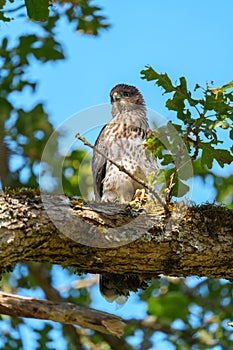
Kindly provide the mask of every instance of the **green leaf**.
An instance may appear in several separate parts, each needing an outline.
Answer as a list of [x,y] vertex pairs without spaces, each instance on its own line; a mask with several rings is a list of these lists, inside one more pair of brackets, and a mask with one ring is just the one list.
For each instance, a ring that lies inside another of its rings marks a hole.
[[192,163],[193,167],[194,175],[198,175],[202,177],[203,178],[205,178],[209,173],[209,172],[206,166],[203,166],[202,159],[200,156],[198,159],[197,159]]
[[85,199],[92,190],[92,180],[90,166],[90,156],[88,156],[84,150],[78,150],[80,149],[72,151],[69,155],[67,155],[63,163],[63,174],[62,179],[64,191],[65,194],[71,196],[77,195],[78,196],[83,196]]
[[147,69],[141,71],[142,77],[142,79],[146,79],[148,81],[155,80],[157,85],[162,87],[165,91],[164,93],[167,93],[175,91],[175,87],[173,86],[171,81],[167,74],[168,73],[160,74],[153,69],[152,67],[148,66],[146,66]]
[[233,127],[230,131],[229,135],[232,140],[233,140]]
[[216,149],[212,146],[211,142],[209,143],[200,143],[200,147],[202,148],[202,153],[201,162],[202,166],[206,166],[210,169],[211,169],[213,165],[213,161],[216,160],[221,167],[223,168],[225,164],[230,164],[233,160],[233,156],[228,150],[222,149]]
[[156,183],[159,184],[163,184],[165,189],[166,188],[167,188],[169,184],[170,180],[170,175],[171,177],[172,173],[174,173],[175,168],[173,167],[169,169],[160,169],[159,173],[157,174],[156,175]]
[[0,20],[5,21],[3,22],[7,22],[11,21],[11,19],[7,17],[5,17],[5,14],[3,9],[6,3],[6,0],[0,0]]
[[187,194],[190,188],[188,185],[187,185],[177,177],[177,180],[175,177],[175,180],[176,182],[174,187],[172,191],[172,196],[179,198],[185,196],[183,195]]
[[224,92],[228,89],[233,88],[233,80],[228,83],[224,85],[220,88],[218,89],[222,92]]
[[220,202],[225,204],[229,208],[233,209],[233,175],[229,175],[231,176],[225,177],[216,176],[214,180],[214,185],[217,191],[217,195],[216,200]]
[[218,120],[213,123],[213,128],[222,127],[220,128],[225,129],[229,128],[230,125],[229,124],[226,120]]
[[5,7],[6,1],[6,0],[0,0],[0,10],[3,10],[4,5]]
[[39,42],[37,41],[39,41],[36,35],[35,34],[31,34],[26,36],[21,36],[19,40],[19,44],[17,48],[16,49],[17,54],[18,54],[22,61],[24,61],[24,60],[29,53],[31,53],[32,49],[32,45]]
[[106,29],[110,27],[110,25],[107,21],[107,19],[104,15],[100,14],[101,8],[97,6],[92,6],[89,0],[82,1],[78,1],[76,6],[71,5],[66,11],[65,13],[67,17],[70,22],[77,22],[76,26],[76,30],[81,33],[89,35],[94,35],[94,36],[98,35],[101,29]]
[[200,85],[196,83],[195,88],[194,86],[194,91],[195,91],[201,88],[201,86]]
[[[173,180],[174,182],[174,184],[172,190],[172,196],[179,198],[180,197],[184,196],[189,190],[189,186],[187,185],[182,181],[181,180],[179,176],[179,173],[176,173]],[[164,189],[168,189],[170,185],[171,180],[171,176],[173,175],[176,170],[175,167],[171,167],[173,168],[165,169],[161,169],[160,173],[157,175],[156,182],[157,184],[161,184],[165,185],[163,187]]]
[[27,9],[27,13],[29,18],[34,20],[37,21],[45,21],[48,19],[49,13],[49,0],[25,0],[25,4]]
[[216,90],[210,89],[212,90],[207,90],[205,95],[205,99],[199,102],[203,105],[204,111],[205,114],[208,111],[215,111],[217,115],[217,118],[220,118],[233,115],[233,107],[229,102],[222,92],[218,89]]
[[163,166],[167,165],[174,164],[174,157],[170,154],[164,154],[163,157],[163,161],[162,159],[161,163]]
[[233,156],[228,150],[222,149],[216,149],[215,154],[215,158],[221,167],[223,168],[225,164],[231,164],[233,160]]
[[[177,117],[182,120],[185,120],[187,117],[187,115],[184,110],[185,110],[185,101],[184,103],[185,98],[184,97],[181,93],[177,92],[176,92],[173,97],[172,99],[167,100],[166,105],[166,106],[169,110],[173,110],[177,111]],[[188,117],[190,114],[189,112],[189,114]]]
[[158,297],[153,297],[148,300],[148,313],[157,317],[160,322],[170,325],[174,320],[179,319],[186,321],[189,313],[188,308],[189,303],[189,299],[183,295],[178,292],[173,291]]
[[13,106],[4,98],[2,98],[0,97],[0,130],[0,134],[4,131],[3,129],[5,121],[8,119],[13,108]]
[[62,47],[55,41],[53,37],[49,36],[49,37],[44,38],[39,48],[32,48],[31,51],[35,57],[39,60],[43,62],[52,61],[63,59],[64,59],[64,55],[62,51]]
[[157,136],[151,135],[149,136],[144,144],[145,147],[155,156],[156,156],[161,159],[162,157],[163,159],[163,150],[165,150],[166,149],[163,142],[162,143],[161,138],[160,132],[159,130],[159,135],[160,137],[155,137]]
[[151,67],[147,67],[147,69],[141,71],[142,77],[144,79],[151,80],[155,80],[156,84],[161,87],[166,91],[163,93],[169,93],[173,92],[174,94],[172,98],[168,99],[166,103],[166,107],[170,110],[177,111],[177,117],[182,120],[190,119],[191,115],[190,111],[186,108],[185,104],[185,100],[187,100],[190,106],[195,106],[200,102],[192,98],[190,93],[187,88],[187,83],[185,77],[180,77],[180,84],[174,87],[171,81],[167,74],[160,74]]

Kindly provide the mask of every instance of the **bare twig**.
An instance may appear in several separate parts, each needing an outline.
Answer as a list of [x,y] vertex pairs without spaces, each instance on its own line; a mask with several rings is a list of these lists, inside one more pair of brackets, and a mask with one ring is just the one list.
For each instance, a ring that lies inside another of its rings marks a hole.
[[125,325],[121,318],[108,313],[85,307],[76,305],[72,303],[47,301],[36,298],[31,298],[0,292],[0,313],[13,316],[49,320],[66,324],[74,324],[84,328],[88,328],[99,331],[99,332],[119,336],[123,335],[123,329]]
[[9,13],[14,12],[20,10],[20,9],[25,7],[25,4],[23,4],[15,8],[9,9],[0,10],[0,12]]
[[83,144],[89,147],[94,150],[114,165],[121,171],[128,175],[131,179],[137,182],[150,192],[158,201],[161,204],[165,211],[167,211],[167,207],[166,203],[164,203],[154,189],[144,181],[138,177],[134,175],[133,175],[123,166],[117,163],[111,159],[103,153],[97,148],[90,143],[83,137],[78,133],[77,133],[75,137],[81,141],[83,142]]
[[175,185],[175,177],[177,174],[177,169],[175,168],[174,172],[171,174],[168,188],[165,190],[167,191],[166,198],[166,205],[168,206],[171,201],[172,193],[172,191]]

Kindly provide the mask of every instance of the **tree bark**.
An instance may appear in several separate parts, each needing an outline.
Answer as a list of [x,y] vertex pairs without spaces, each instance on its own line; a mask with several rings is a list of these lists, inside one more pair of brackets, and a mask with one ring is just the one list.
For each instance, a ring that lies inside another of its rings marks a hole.
[[173,276],[190,276],[194,275],[221,278],[232,280],[233,276],[232,258],[233,250],[233,212],[221,206],[209,205],[196,206],[172,205],[170,217],[165,215],[161,207],[149,204],[147,208],[132,209],[130,206],[99,203],[84,203],[77,201],[71,205],[69,200],[63,196],[42,196],[42,203],[39,196],[34,196],[26,193],[11,195],[7,194],[0,197],[0,252],[1,270],[11,270],[17,262],[35,261],[44,262],[76,267],[78,272],[125,274],[145,275],[149,278],[161,274]]
[[104,312],[66,302],[57,302],[19,296],[0,292],[0,314],[6,314],[12,316],[50,320],[67,324],[74,324],[86,328],[90,328],[102,333],[120,336],[123,334],[123,330],[125,323],[121,321],[120,317]]

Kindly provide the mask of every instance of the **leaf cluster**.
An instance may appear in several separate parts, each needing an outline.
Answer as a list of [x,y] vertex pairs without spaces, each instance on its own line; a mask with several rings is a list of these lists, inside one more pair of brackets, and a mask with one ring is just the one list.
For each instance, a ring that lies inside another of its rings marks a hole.
[[[102,348],[111,349],[117,341],[119,349],[151,349],[166,343],[177,349],[213,349],[217,346],[222,349],[230,348],[233,344],[231,337],[231,328],[227,326],[227,322],[231,320],[232,298],[233,288],[231,284],[225,280],[206,279],[162,277],[153,281],[147,289],[139,293],[140,302],[145,305],[144,312],[136,318],[129,318],[125,320],[126,324],[124,336],[119,339],[92,331],[80,329],[65,325],[58,328],[55,324],[41,321],[39,326],[35,323],[23,319],[11,318],[0,322],[0,331],[4,325],[4,330],[1,334],[0,348],[6,348],[13,349],[22,346],[21,331],[26,327],[31,339],[34,339],[31,349],[37,349],[54,347],[56,338],[64,339],[63,349],[73,349],[79,343],[79,349],[85,349],[87,344],[91,349]],[[30,264],[17,265],[13,273],[5,276],[3,282],[3,290],[12,293],[17,293],[31,296],[36,295],[51,297],[56,300],[62,300],[84,305],[89,305],[95,295],[97,287],[94,280],[92,284],[90,277],[83,278],[74,275],[69,269],[55,268],[48,264]],[[70,280],[69,285],[64,280]]]
[[[233,148],[232,144],[233,136],[233,81],[226,84],[221,87],[215,88],[210,84],[207,83],[204,89],[197,83],[192,92],[188,89],[186,78],[182,76],[177,84],[173,84],[169,76],[165,73],[160,74],[148,65],[142,72],[142,78],[150,81],[154,81],[156,85],[163,89],[163,94],[169,94],[170,96],[166,102],[166,107],[175,114],[175,122],[169,122],[167,126],[159,128],[153,133],[149,137],[147,141],[147,147],[158,157],[162,160],[162,165],[171,166],[178,172],[176,157],[179,156],[179,149],[175,150],[175,143],[179,148],[181,143],[177,141],[177,134],[182,140],[183,146],[185,147],[193,164],[194,174],[204,177],[211,174],[214,177],[214,169],[217,165],[222,168],[233,163]],[[220,188],[218,182],[215,177],[215,186],[219,194]],[[178,194],[173,192],[174,197]],[[229,144],[225,140],[230,140]],[[221,194],[218,198],[222,198]]]
[[9,14],[14,14],[14,17],[21,16],[28,16],[29,19],[38,22],[42,25],[48,22],[52,23],[51,19],[54,19],[53,27],[61,16],[65,17],[70,23],[74,23],[76,31],[89,35],[98,35],[100,31],[110,27],[106,17],[102,12],[102,8],[92,4],[92,0],[82,0],[78,1],[72,0],[55,1],[43,0],[38,1],[36,0],[24,0],[23,4],[21,3],[17,7],[18,1],[16,0],[11,0],[6,6],[6,0],[0,1],[0,20],[9,22],[15,18],[8,17]]
[[148,318],[148,322],[144,326],[147,331],[148,340],[152,341],[153,328],[165,334],[163,339],[168,341],[174,345],[176,349],[212,349],[217,345],[222,349],[226,348],[232,345],[232,341],[229,337],[231,332],[230,328],[226,326],[227,319],[231,319],[230,309],[232,290],[232,285],[228,282],[224,280],[220,281],[212,279],[197,279],[167,278],[163,277],[160,281],[155,280],[147,290],[141,293],[141,299],[147,302]]
[[[0,46],[0,87],[0,112],[1,116],[0,123],[0,146],[2,165],[0,172],[0,181],[2,186],[18,187],[23,184],[32,187],[38,187],[38,171],[42,154],[50,136],[55,131],[41,102],[30,108],[23,107],[18,108],[15,100],[23,98],[25,92],[36,93],[37,82],[30,77],[30,70],[35,62],[39,64],[61,60],[65,58],[62,46],[56,39],[55,29],[59,24],[60,16],[67,16],[68,20],[76,23],[76,29],[88,34],[97,35],[100,29],[109,27],[105,22],[105,17],[99,14],[102,8],[92,5],[90,0],[84,1],[50,2],[44,1],[28,1],[14,8],[8,8],[19,3],[12,0],[10,4],[4,1],[0,3],[1,14],[14,13],[15,16],[26,8],[28,16],[35,21],[37,27],[36,34],[23,35],[16,39],[14,45],[8,37],[2,39]],[[76,174],[71,175],[71,168],[76,171],[77,166],[85,156],[82,151],[72,151],[64,162],[63,177],[63,183],[65,192],[70,195],[81,195]],[[79,180],[83,182],[82,186],[86,196],[90,188],[90,182],[85,173],[79,175]],[[51,162],[61,159],[58,149],[59,137],[58,133],[54,139],[54,158]],[[1,20],[8,20],[3,16]],[[52,177],[56,174],[51,173]]]
[[28,88],[34,93],[36,89],[36,82],[26,78],[26,72],[30,69],[31,63],[33,58],[42,63],[54,60],[59,60],[64,58],[61,46],[45,28],[43,35],[39,36],[33,34],[26,36],[21,36],[15,46],[12,46],[8,38],[3,38],[0,48],[0,57],[1,55],[0,68],[1,72],[0,79],[0,112],[1,116],[0,125],[0,146],[4,149],[3,156],[4,166],[0,172],[1,181],[4,186],[10,185],[16,188],[22,181],[22,173],[27,174],[25,183],[29,186],[35,187],[37,184],[36,176],[42,152],[49,137],[53,131],[53,127],[49,120],[42,104],[40,103],[30,109],[24,108],[18,108],[15,104],[14,95],[22,93]]

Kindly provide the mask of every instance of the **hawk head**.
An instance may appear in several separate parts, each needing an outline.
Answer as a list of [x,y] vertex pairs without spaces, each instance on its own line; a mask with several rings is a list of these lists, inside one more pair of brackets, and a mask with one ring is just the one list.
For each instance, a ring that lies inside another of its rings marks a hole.
[[110,95],[111,103],[113,104],[115,103],[124,105],[125,104],[143,105],[144,107],[144,100],[141,94],[137,88],[136,87],[124,84],[118,84],[111,90]]

